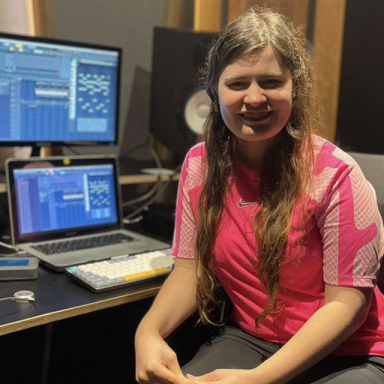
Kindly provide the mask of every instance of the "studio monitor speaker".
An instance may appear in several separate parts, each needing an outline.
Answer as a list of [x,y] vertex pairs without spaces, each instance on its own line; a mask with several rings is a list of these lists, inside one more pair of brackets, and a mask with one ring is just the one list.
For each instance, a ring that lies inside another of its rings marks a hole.
[[190,147],[196,143],[202,132],[204,122],[210,110],[211,102],[202,85],[199,78],[199,71],[203,65],[207,54],[215,37],[214,33],[197,32],[189,30],[172,29],[161,27],[155,27],[154,31],[151,86],[150,133],[159,141],[175,154],[184,156]]

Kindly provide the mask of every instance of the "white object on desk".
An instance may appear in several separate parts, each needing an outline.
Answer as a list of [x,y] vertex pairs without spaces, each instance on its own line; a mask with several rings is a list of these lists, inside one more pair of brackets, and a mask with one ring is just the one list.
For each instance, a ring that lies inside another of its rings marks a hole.
[[19,291],[14,294],[14,296],[10,297],[1,298],[0,301],[11,300],[12,300],[19,303],[34,302],[35,302],[35,296],[33,292],[25,290],[26,291]]
[[161,175],[167,175],[171,176],[175,174],[176,172],[173,170],[162,168],[144,168],[140,170],[142,171],[140,172],[147,174],[156,175],[160,176]]

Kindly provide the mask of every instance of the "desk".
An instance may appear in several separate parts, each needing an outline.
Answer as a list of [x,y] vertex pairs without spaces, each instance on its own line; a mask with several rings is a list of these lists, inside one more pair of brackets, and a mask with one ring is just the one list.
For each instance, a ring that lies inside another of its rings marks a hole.
[[[25,383],[41,384],[82,383],[103,384],[107,382],[120,383],[134,383],[134,334],[138,323],[151,304],[153,298],[159,290],[164,279],[99,294],[95,294],[73,281],[63,273],[55,273],[41,266],[37,280],[0,282],[0,298],[11,296],[16,292],[22,290],[30,290],[35,292],[36,303],[17,303],[13,301],[0,301],[0,382],[4,384]],[[126,175],[125,171],[119,179],[121,186],[134,184],[153,183],[157,181],[157,175],[137,174]],[[4,174],[0,181],[0,193],[5,199],[6,188]],[[171,178],[164,174],[161,179],[166,182]],[[24,362],[21,369],[20,361]],[[171,179],[178,180],[178,176]]]
[[[63,274],[59,274],[40,268],[38,279],[34,281],[0,282],[0,297],[12,296],[18,290],[32,290],[36,296],[36,303],[18,303],[11,301],[0,302],[0,336],[33,327],[95,311],[140,300],[155,295],[159,289],[160,281],[100,294],[94,294],[72,281]],[[156,175],[143,174],[129,175],[121,175],[119,180],[121,185],[144,183],[154,183],[157,179]],[[6,192],[5,178],[0,179],[0,192]],[[163,175],[161,180],[166,181],[170,180],[169,175]],[[178,180],[177,174],[172,180]]]
[[39,268],[39,278],[35,280],[8,282],[0,282],[1,297],[13,296],[15,292],[22,290],[30,290],[35,292],[36,303],[18,303],[11,300],[0,302],[0,336],[34,327],[104,309],[133,302],[155,296],[164,280],[137,285],[108,292],[95,294],[73,281],[64,274],[49,271],[44,268]]
[[[75,383],[105,383],[110,369],[114,376],[114,383],[134,383],[134,332],[140,320],[149,307],[153,297],[158,291],[164,279],[98,294],[93,293],[70,279],[63,273],[55,273],[40,266],[37,280],[0,282],[1,297],[12,296],[18,290],[30,290],[35,292],[36,303],[18,303],[10,300],[0,302],[0,353],[2,364],[0,371],[0,380],[2,384],[25,383],[42,384]],[[21,370],[19,361],[28,361]],[[105,356],[105,350],[110,351]]]

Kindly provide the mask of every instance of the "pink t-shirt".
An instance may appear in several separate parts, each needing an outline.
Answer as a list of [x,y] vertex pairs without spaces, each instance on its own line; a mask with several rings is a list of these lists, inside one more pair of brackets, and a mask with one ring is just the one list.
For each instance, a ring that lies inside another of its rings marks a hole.
[[[259,183],[259,173],[249,169],[239,163],[235,164],[232,176],[232,186],[225,199],[225,206],[219,227],[215,248],[215,273],[234,304],[233,319],[243,330],[256,337],[275,343],[286,343],[324,303],[324,284],[354,287],[375,287],[367,319],[363,325],[338,348],[335,353],[349,355],[384,355],[384,297],[375,284],[384,250],[384,231],[374,192],[354,160],[347,154],[326,140],[313,136],[316,147],[316,161],[314,169],[314,186],[306,207],[312,214],[306,225],[303,245],[299,246],[301,235],[302,204],[298,203],[292,216],[292,228],[288,235],[288,240],[281,270],[278,300],[280,311],[275,320],[269,315],[257,329],[254,321],[267,305],[267,297],[254,266],[257,257],[253,223],[255,212],[259,209],[257,202]],[[180,178],[172,254],[180,258],[194,258],[194,243],[196,236],[197,206],[206,175],[205,144],[198,144],[190,150],[186,158]]]

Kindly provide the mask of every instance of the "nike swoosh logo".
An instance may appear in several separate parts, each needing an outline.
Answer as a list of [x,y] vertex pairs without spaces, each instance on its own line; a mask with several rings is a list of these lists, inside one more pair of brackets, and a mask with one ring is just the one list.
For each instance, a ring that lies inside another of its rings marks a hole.
[[241,197],[238,203],[238,207],[240,208],[249,207],[247,206],[257,205],[257,202],[244,202],[242,198]]

